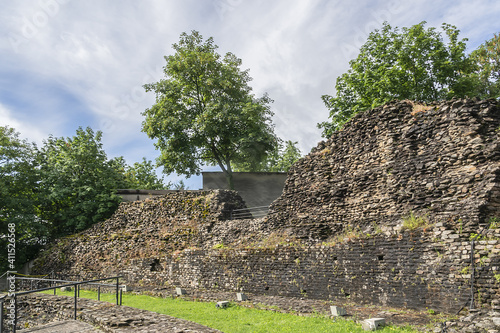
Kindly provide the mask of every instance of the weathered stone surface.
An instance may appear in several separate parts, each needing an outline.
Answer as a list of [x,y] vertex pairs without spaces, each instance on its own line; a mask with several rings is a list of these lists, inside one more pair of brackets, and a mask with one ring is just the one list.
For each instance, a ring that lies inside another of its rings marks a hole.
[[332,306],[330,307],[331,311],[331,314],[335,317],[339,316],[343,316],[347,315],[347,313],[345,309],[341,307],[336,306]]
[[[437,104],[429,111],[414,113],[410,102],[392,103],[359,116],[348,126],[296,164],[290,173],[282,197],[275,202],[268,219],[227,221],[228,209],[242,207],[243,203],[231,192],[181,192],[143,202],[123,204],[111,219],[80,234],[59,241],[37,261],[38,273],[60,271],[88,278],[125,274],[125,283],[136,288],[158,289],[180,287],[192,290],[200,289],[326,300],[349,300],[353,302],[456,313],[470,300],[472,276],[476,304],[489,308],[492,300],[500,299],[500,285],[494,277],[500,270],[500,229],[483,230],[490,215],[500,217],[500,164],[499,142],[500,113],[497,101],[456,100]],[[430,226],[413,230],[402,230],[402,217],[411,211],[418,216],[427,216]],[[474,271],[471,266],[471,235],[480,233],[473,257]]]
[[59,321],[26,329],[19,330],[18,332],[23,333],[76,333],[74,332],[83,333],[93,333],[102,332],[91,325],[87,323],[79,321],[73,320],[68,320],[66,321]]
[[[105,302],[100,302],[83,298],[78,300],[77,319],[89,323],[103,331],[117,333],[142,332],[220,332],[220,331],[195,323],[165,315],[124,306],[117,306],[113,304]],[[62,320],[74,317],[74,303],[73,298],[69,297],[38,294],[32,294],[21,298],[19,304],[21,314],[20,318],[19,327],[30,326],[37,317],[42,314],[47,317]]]
[[362,326],[363,330],[368,331],[374,331],[384,326],[385,324],[385,319],[383,318],[372,318],[362,321]]
[[146,265],[150,271],[163,270],[158,260],[166,254],[189,248],[210,248],[215,244],[232,242],[239,237],[242,230],[249,231],[249,224],[242,227],[246,220],[228,221],[231,210],[244,208],[244,202],[236,192],[225,190],[214,191],[180,191],[140,201],[122,203],[112,217],[79,234],[56,241],[52,250],[46,256],[42,256],[35,262],[34,271],[50,271],[59,272],[68,269],[79,270],[79,275],[87,275],[87,271],[94,276],[108,274],[110,261],[114,264],[113,272],[129,266],[131,259],[148,258]]
[[273,203],[270,209],[269,223],[292,234],[312,241],[323,240],[342,231],[346,226],[359,227],[366,233],[373,233],[375,225],[383,229],[400,227],[403,217],[412,211],[418,216],[426,216],[431,223],[462,220],[464,232],[470,232],[487,221],[490,216],[500,216],[500,104],[494,100],[483,101],[467,99],[436,103],[423,112],[415,111],[413,102],[394,102],[360,114],[325,142],[321,142],[310,154],[296,163],[289,172],[282,196]]

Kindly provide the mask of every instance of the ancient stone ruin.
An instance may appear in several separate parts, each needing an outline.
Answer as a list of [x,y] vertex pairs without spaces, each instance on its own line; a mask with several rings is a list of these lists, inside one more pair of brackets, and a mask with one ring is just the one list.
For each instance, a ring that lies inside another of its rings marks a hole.
[[[359,115],[326,142],[322,142],[307,156],[296,163],[289,174],[282,196],[274,202],[268,218],[253,220],[228,220],[230,210],[243,207],[243,203],[236,193],[229,191],[183,191],[141,202],[122,203],[114,216],[82,233],[58,241],[37,260],[35,273],[47,273],[54,270],[89,278],[123,274],[128,285],[139,288],[175,288],[221,290],[328,300],[349,300],[354,302],[420,309],[431,309],[452,313],[464,308],[474,293],[475,301],[486,307],[500,297],[500,107],[498,102],[466,99],[437,103],[427,106],[406,101],[394,102]],[[421,223],[408,226],[409,215]],[[471,237],[477,241],[472,250]]]
[[336,132],[327,142],[322,142],[307,156],[294,165],[287,178],[283,195],[273,203],[269,217],[270,222],[277,227],[290,228],[290,233],[314,240],[321,240],[342,231],[347,225],[361,227],[365,233],[372,233],[376,225],[384,229],[401,227],[403,217],[413,212],[415,216],[424,216],[432,223],[461,220],[464,230],[471,231],[485,225],[490,217],[500,216],[500,111],[497,101],[452,100],[427,106],[416,104],[410,101],[394,102],[358,115],[342,131]]

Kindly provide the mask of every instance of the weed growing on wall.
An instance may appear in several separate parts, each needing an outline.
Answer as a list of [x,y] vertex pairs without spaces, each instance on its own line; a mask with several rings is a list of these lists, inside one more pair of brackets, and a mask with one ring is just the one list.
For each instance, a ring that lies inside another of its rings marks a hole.
[[406,216],[403,216],[403,221],[402,230],[414,230],[421,227],[425,227],[429,226],[429,222],[427,216],[428,215],[419,216],[415,215],[413,211],[410,211],[410,214]]
[[489,221],[489,229],[495,229],[500,228],[500,217],[491,217]]

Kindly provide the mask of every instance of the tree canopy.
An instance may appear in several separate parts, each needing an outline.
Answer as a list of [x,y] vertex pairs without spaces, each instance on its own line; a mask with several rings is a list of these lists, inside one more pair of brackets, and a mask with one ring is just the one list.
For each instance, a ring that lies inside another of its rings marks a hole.
[[160,190],[168,189],[173,185],[169,182],[168,184],[164,184],[164,180],[156,175],[155,171],[156,167],[154,166],[152,161],[143,158],[142,162],[136,162],[131,166],[124,166],[124,171],[127,184],[127,188],[135,189],[139,189]]
[[500,33],[494,35],[494,37],[484,43],[471,53],[470,57],[476,69],[472,75],[476,82],[476,96],[483,98],[500,98]]
[[115,194],[117,188],[123,188],[126,184],[124,175],[119,171],[117,160],[108,160],[101,144],[102,132],[95,132],[90,128],[83,129],[79,128],[74,137],[60,138],[48,137],[38,155],[41,177],[39,185],[42,196],[40,200],[39,209],[39,216],[50,223],[52,237],[69,234],[80,231],[97,222],[108,218],[114,211],[121,200],[119,196]]
[[459,31],[455,26],[447,24],[441,25],[449,41],[444,41],[441,33],[434,28],[425,28],[425,21],[408,28],[392,28],[388,23],[384,23],[381,30],[376,30],[370,34],[367,41],[361,48],[358,57],[350,61],[350,67],[348,71],[336,79],[336,96],[323,95],[322,98],[330,113],[331,122],[325,122],[318,125],[323,131],[323,136],[327,137],[337,130],[356,113],[381,105],[396,99],[408,99],[422,101],[432,101],[457,97],[463,97],[473,94],[475,89],[475,81],[471,74],[474,70],[473,62],[465,53],[467,39],[458,39]]
[[[57,238],[83,230],[96,222],[104,220],[114,212],[121,199],[116,193],[116,189],[123,188],[164,189],[169,187],[184,188],[184,183],[163,185],[163,179],[157,176],[152,162],[145,159],[128,167],[123,157],[108,159],[101,142],[102,132],[95,132],[90,128],[79,128],[74,136],[66,138],[49,137],[40,148],[33,144],[21,139],[19,134],[12,128],[5,126],[0,128],[0,247],[7,248],[7,238],[1,236],[8,234],[8,224],[15,224],[16,257],[15,261],[18,267],[36,256],[40,248],[48,242]],[[0,256],[0,272],[9,269],[5,256]]]
[[[0,248],[7,250],[7,237],[3,237],[8,234],[8,224],[15,224],[16,258],[16,263],[23,263],[31,259],[41,245],[45,242],[48,235],[47,226],[36,217],[36,210],[37,185],[39,178],[35,157],[35,146],[19,138],[19,134],[13,129],[6,126],[0,128]],[[6,252],[0,256],[0,272],[8,269]]]
[[216,52],[217,48],[212,38],[205,40],[196,30],[190,34],[182,33],[179,42],[173,45],[176,54],[165,57],[164,78],[158,82],[145,85],[145,90],[156,92],[156,103],[142,113],[145,117],[142,130],[151,138],[158,139],[154,146],[162,152],[157,162],[164,168],[165,173],[175,173],[189,176],[200,173],[202,165],[218,165],[226,175],[230,188],[233,188],[232,177],[232,164],[251,160],[260,161],[276,149],[277,141],[271,119],[273,114],[269,105],[272,101],[267,95],[257,98],[251,92],[251,88],[248,84],[251,79],[247,70],[240,70],[241,62],[233,53],[228,53],[223,57]]
[[262,161],[252,163],[248,162],[236,164],[234,170],[240,172],[287,172],[290,168],[301,156],[300,150],[297,146],[298,142],[294,142],[288,139],[284,144],[280,138],[277,148]]

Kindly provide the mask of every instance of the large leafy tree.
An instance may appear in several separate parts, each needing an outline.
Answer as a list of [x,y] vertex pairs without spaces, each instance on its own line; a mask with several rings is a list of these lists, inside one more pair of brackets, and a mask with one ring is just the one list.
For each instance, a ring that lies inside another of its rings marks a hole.
[[38,212],[41,218],[49,223],[52,238],[73,233],[82,230],[96,222],[106,219],[113,213],[120,201],[120,197],[115,194],[116,188],[124,188],[126,184],[124,175],[119,168],[120,163],[115,160],[108,160],[101,144],[102,132],[95,132],[90,128],[83,129],[79,128],[74,137],[62,138],[49,137],[44,143],[38,154],[40,167],[41,178],[39,186],[42,196]]
[[273,101],[266,95],[257,99],[251,92],[251,87],[247,84],[251,79],[247,70],[240,70],[241,62],[233,53],[228,53],[223,57],[216,52],[217,48],[212,38],[205,40],[198,32],[194,31],[190,34],[181,34],[179,43],[172,45],[176,53],[165,58],[167,63],[164,69],[165,78],[155,83],[145,85],[145,90],[156,92],[156,103],[144,112],[143,131],[151,138],[158,139],[154,146],[162,152],[157,162],[164,167],[164,172],[182,174],[189,176],[200,173],[202,164],[218,165],[226,175],[230,188],[234,188],[232,178],[232,164],[249,160],[262,161],[278,144],[271,121],[272,114],[269,104]]
[[37,218],[35,209],[37,200],[37,185],[39,177],[35,160],[35,146],[20,138],[18,133],[13,129],[6,126],[0,128],[0,249],[6,250],[0,257],[0,272],[12,267],[7,266],[7,237],[10,225],[14,225],[16,246],[14,265],[20,265],[29,260],[35,255],[40,246],[45,243],[48,235],[47,225]]
[[476,95],[482,98],[500,98],[500,33],[494,35],[494,37],[484,43],[471,53],[470,58],[476,67],[472,77],[477,80],[476,91]]
[[290,168],[301,156],[300,150],[297,146],[298,142],[294,142],[288,139],[284,144],[281,139],[279,142],[278,147],[263,160],[256,162],[246,162],[238,164],[235,166],[234,170],[240,172],[288,172]]
[[380,31],[376,30],[370,34],[367,41],[361,48],[358,57],[350,61],[350,67],[348,71],[336,79],[336,96],[323,95],[323,100],[330,112],[331,122],[326,122],[319,124],[325,137],[331,136],[332,132],[341,128],[345,122],[357,113],[383,104],[395,99],[408,99],[422,101],[431,101],[474,94],[474,79],[470,76],[474,68],[473,63],[465,54],[465,39],[458,40],[459,31],[456,27],[444,23],[442,27],[449,41],[445,42],[441,33],[434,28],[425,28],[425,21],[408,28],[392,28],[388,23],[384,23]]
[[168,189],[173,185],[170,183],[164,184],[163,178],[159,178],[155,171],[156,167],[154,166],[152,161],[143,158],[142,162],[136,162],[131,166],[125,166],[124,170],[127,184],[127,188],[139,189],[160,190]]

